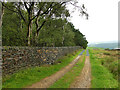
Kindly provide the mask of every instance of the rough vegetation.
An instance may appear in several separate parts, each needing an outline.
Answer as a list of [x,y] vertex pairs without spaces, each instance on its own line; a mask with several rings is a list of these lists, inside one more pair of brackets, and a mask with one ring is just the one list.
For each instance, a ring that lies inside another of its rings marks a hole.
[[91,54],[90,55],[92,70],[92,87],[95,88],[117,88],[118,86],[118,51],[111,51],[113,50],[109,51],[100,49],[94,50],[91,49],[90,52]]

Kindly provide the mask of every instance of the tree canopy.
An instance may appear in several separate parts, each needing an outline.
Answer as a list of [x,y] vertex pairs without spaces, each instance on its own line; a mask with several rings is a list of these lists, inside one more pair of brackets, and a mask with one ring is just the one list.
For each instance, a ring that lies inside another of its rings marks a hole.
[[[67,21],[67,17],[71,16],[70,15],[69,11],[66,8],[66,2],[9,2],[3,3],[2,1],[3,10],[4,10],[2,26],[2,35],[3,45],[12,46],[27,46],[25,45],[32,46],[47,46],[51,47],[67,46],[81,46],[84,48],[86,48],[88,43],[84,35],[77,29],[75,29],[73,24]],[[81,12],[84,14],[87,16],[89,15],[85,12]],[[84,7],[83,8],[84,10]]]

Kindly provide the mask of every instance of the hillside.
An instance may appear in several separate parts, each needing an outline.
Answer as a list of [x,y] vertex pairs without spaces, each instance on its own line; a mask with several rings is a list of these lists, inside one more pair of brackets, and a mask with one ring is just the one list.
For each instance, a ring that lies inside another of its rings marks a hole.
[[[118,43],[98,43],[98,44],[95,43],[93,44],[89,44],[88,47],[99,47],[99,48],[109,48],[110,49],[120,48],[120,46],[118,47]],[[119,45],[120,45],[120,44]]]

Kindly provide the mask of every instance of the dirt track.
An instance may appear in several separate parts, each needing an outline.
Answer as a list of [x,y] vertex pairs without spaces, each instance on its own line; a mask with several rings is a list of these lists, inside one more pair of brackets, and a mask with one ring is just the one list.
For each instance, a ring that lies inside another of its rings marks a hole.
[[85,64],[83,69],[81,73],[80,72],[80,76],[76,77],[75,81],[70,85],[70,88],[90,88],[91,84],[91,67],[90,63],[89,56],[86,56]]
[[82,54],[78,55],[76,59],[75,59],[67,66],[56,73],[52,75],[41,80],[41,81],[31,85],[32,86],[25,87],[28,88],[49,88],[52,84],[63,76],[64,76],[64,74],[68,72],[78,61],[80,59],[80,55]]

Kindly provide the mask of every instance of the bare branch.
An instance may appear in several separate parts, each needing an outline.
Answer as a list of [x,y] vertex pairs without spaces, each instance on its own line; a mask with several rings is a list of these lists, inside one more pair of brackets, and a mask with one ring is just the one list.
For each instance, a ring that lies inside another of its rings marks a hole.
[[45,12],[42,13],[41,16],[44,14],[48,14],[46,13],[50,10],[48,9],[51,8],[53,4],[53,2],[52,2]]
[[46,23],[46,19],[45,22],[44,20],[42,24],[37,30],[37,36],[40,30],[44,25]]
[[42,11],[43,4],[37,13],[38,14],[34,16],[31,20],[32,20],[39,16],[40,14],[41,9]]
[[19,8],[18,10],[19,14],[26,24],[27,22],[23,15],[22,14],[21,10]]
[[27,6],[27,2],[24,2],[24,5],[27,10],[28,12],[29,10],[29,8]]

